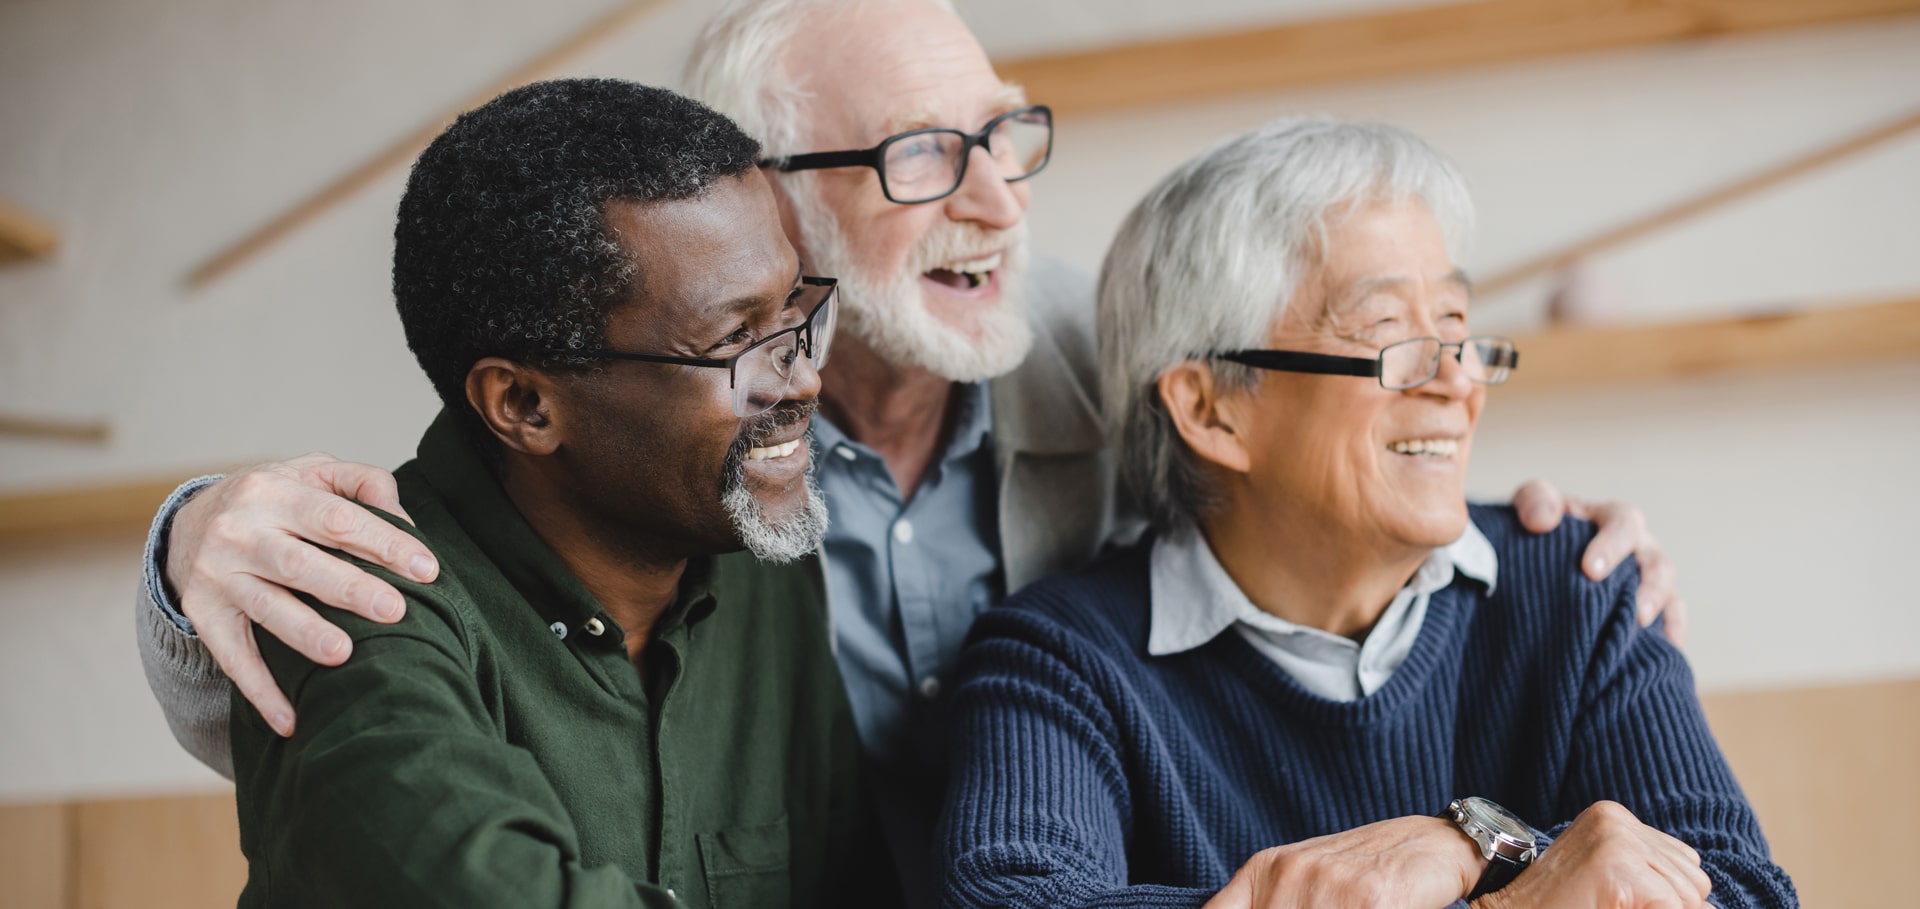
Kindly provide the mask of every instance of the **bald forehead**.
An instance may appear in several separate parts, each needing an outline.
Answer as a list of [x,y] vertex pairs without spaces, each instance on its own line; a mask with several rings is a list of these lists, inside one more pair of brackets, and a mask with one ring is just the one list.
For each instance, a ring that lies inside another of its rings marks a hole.
[[957,16],[926,0],[868,0],[835,5],[828,14],[815,17],[797,31],[785,54],[789,74],[803,85],[808,99],[803,109],[813,141],[840,147],[862,147],[896,132],[932,125],[976,129],[995,113],[1024,104],[1024,93],[999,79],[980,44]]

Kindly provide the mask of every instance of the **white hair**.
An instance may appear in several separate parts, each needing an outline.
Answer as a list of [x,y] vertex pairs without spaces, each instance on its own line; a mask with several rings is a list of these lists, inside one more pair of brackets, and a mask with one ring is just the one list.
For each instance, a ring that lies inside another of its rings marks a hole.
[[[1451,163],[1413,134],[1391,126],[1343,123],[1327,117],[1289,117],[1216,144],[1163,179],[1127,216],[1105,259],[1099,283],[1099,333],[1108,430],[1120,453],[1122,476],[1162,529],[1191,524],[1216,504],[1198,464],[1160,402],[1156,382],[1163,371],[1179,363],[1229,351],[1259,347],[1309,269],[1323,261],[1328,220],[1355,203],[1419,197],[1433,213],[1457,262],[1472,231],[1474,212],[1464,181]],[[1251,388],[1258,376],[1247,366],[1211,361],[1217,381],[1227,387]]]
[[[732,118],[743,131],[760,141],[770,157],[800,153],[803,128],[802,107],[809,94],[804,73],[795,73],[786,65],[787,45],[803,20],[832,8],[874,2],[879,0],[731,0],[705,27],[696,39],[682,75],[683,93]],[[951,0],[910,0],[931,3],[952,13]]]

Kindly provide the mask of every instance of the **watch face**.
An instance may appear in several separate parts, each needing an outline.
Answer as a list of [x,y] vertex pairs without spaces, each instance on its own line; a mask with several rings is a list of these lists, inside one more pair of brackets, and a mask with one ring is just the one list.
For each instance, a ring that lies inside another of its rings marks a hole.
[[1525,846],[1532,846],[1535,841],[1534,833],[1510,812],[1492,801],[1478,797],[1469,797],[1462,800],[1462,808],[1468,818],[1503,838]]

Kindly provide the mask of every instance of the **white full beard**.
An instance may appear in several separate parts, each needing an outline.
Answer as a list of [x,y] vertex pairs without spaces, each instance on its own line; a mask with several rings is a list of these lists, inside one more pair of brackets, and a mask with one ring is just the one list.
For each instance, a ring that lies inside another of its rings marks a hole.
[[[797,225],[811,258],[810,266],[818,273],[838,278],[842,328],[892,365],[922,368],[949,381],[977,382],[1003,375],[1018,366],[1030,349],[1034,335],[1027,319],[1022,282],[1028,256],[1026,222],[996,233],[972,225],[946,221],[922,238],[899,272],[884,276],[861,266],[834,217],[809,186],[796,187],[812,204],[797,206]],[[1003,250],[1002,264],[996,273],[1000,292],[997,304],[979,313],[972,332],[945,323],[928,310],[919,275],[955,259],[995,248]]]
[[768,520],[759,501],[746,487],[743,472],[731,473],[722,494],[722,503],[730,518],[740,542],[760,561],[783,564],[795,561],[817,550],[824,538],[829,522],[827,507],[823,497],[813,480],[814,469],[810,466],[804,479],[806,501],[800,512],[782,520]]

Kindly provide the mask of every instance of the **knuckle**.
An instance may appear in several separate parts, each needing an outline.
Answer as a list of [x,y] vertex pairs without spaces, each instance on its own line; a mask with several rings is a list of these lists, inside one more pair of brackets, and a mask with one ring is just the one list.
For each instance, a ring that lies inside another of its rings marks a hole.
[[336,499],[328,503],[320,512],[320,525],[325,532],[337,536],[344,536],[351,533],[357,528],[359,521],[357,508],[343,500]]
[[271,587],[263,584],[245,594],[242,611],[254,622],[263,625],[268,625],[277,620],[282,602]]
[[313,550],[303,545],[285,545],[276,551],[272,560],[272,567],[284,578],[292,578],[306,575],[315,569]]

